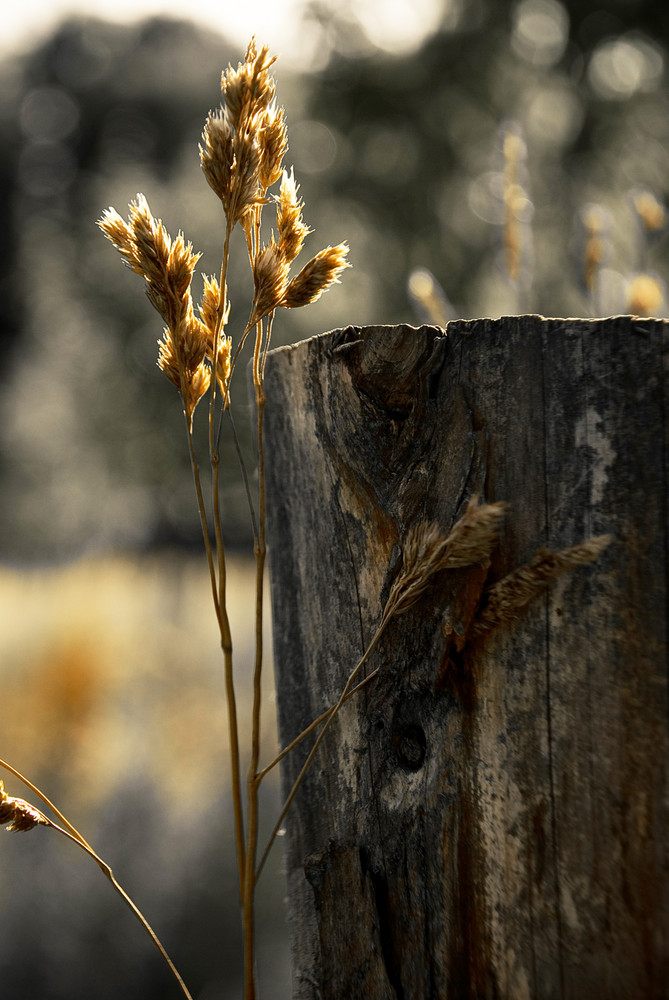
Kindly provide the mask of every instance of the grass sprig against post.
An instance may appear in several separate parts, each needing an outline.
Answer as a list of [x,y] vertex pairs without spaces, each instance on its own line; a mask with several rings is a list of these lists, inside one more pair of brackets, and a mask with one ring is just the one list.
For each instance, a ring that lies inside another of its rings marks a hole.
[[[172,240],[141,194],[131,205],[127,222],[113,209],[106,210],[99,224],[131,269],[145,278],[147,295],[166,325],[159,347],[158,365],[181,395],[197,501],[222,648],[228,712],[232,794],[244,942],[245,997],[255,997],[254,952],[254,906],[260,775],[260,720],[263,659],[263,588],[265,569],[265,491],[263,433],[265,363],[276,309],[304,306],[316,300],[347,266],[348,245],[329,246],[315,255],[292,279],[290,271],[310,230],[302,219],[303,206],[293,174],[282,165],[287,146],[286,116],[275,100],[275,83],[269,71],[274,61],[266,47],[259,48],[251,41],[244,62],[222,74],[222,105],[207,116],[200,147],[201,166],[208,184],[221,203],[222,256],[219,277],[205,276],[201,303],[195,313],[190,289],[199,256],[181,234]],[[256,420],[257,496],[248,493],[256,562],[255,655],[245,813],[231,631],[226,604],[226,559],[220,501],[220,464],[219,439],[223,415],[230,410],[230,383],[250,334],[254,336],[251,357]],[[235,339],[226,333],[230,312],[227,284],[231,233],[238,224],[243,229],[254,286],[247,324]],[[212,510],[209,520],[193,440],[194,413],[198,403],[207,393]],[[274,209],[276,231],[267,239],[262,230],[263,210]],[[278,194],[269,193],[280,182]]]

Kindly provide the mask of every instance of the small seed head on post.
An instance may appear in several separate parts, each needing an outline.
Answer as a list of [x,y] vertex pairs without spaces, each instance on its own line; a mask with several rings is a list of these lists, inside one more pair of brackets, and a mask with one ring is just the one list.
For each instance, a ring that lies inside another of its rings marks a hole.
[[421,522],[410,528],[403,546],[403,564],[401,572],[393,584],[384,611],[384,618],[401,613],[412,607],[429,586],[435,574],[447,569],[454,569],[487,562],[497,539],[506,508],[505,503],[480,504],[475,496],[470,502],[464,514],[445,537],[438,525]]
[[505,623],[515,621],[525,607],[541,593],[551,581],[563,574],[597,559],[611,542],[611,536],[605,535],[595,537],[578,545],[555,552],[543,549],[536,553],[530,562],[509,573],[485,592],[483,605],[473,624],[471,636],[480,636]]

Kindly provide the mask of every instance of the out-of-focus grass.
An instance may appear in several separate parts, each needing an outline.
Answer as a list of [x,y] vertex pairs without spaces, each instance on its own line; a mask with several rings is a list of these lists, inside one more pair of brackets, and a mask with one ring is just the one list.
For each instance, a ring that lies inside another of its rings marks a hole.
[[[228,935],[229,959],[233,963],[236,895],[228,786],[228,760],[222,664],[204,559],[164,556],[99,558],[38,570],[0,569],[0,682],[2,713],[0,755],[38,782],[108,861],[131,894],[138,891],[150,921],[152,897],[159,909],[158,933],[166,924],[174,930],[165,942],[180,968],[184,963],[183,921],[192,910],[210,924],[199,936],[200,944],[211,936],[211,969],[200,968],[202,995],[236,996],[235,973],[222,969],[216,934]],[[51,844],[47,831],[37,830],[28,835],[0,838],[0,973],[7,972],[20,996],[33,980],[22,979],[35,920],[45,920],[42,962],[46,980],[50,962],[48,937],[56,942],[48,920],[73,918],[70,946],[76,950],[82,906],[91,906],[84,926],[119,927],[111,949],[142,932],[123,909],[106,899],[104,884],[89,901],[89,891],[75,888],[84,859]],[[229,573],[229,605],[238,675],[237,691],[242,741],[250,715],[254,566],[232,558]],[[261,982],[264,938],[266,966],[274,997],[289,996],[280,850],[259,885]],[[41,998],[99,994],[96,980],[51,970],[52,987],[32,983]],[[268,761],[276,747],[274,696],[270,688],[264,700],[262,761]],[[32,917],[23,955],[20,920],[13,906],[19,893],[28,893],[42,913]],[[270,827],[278,807],[278,772],[267,780],[265,827]],[[148,963],[158,983],[163,976],[149,946],[128,964]],[[215,934],[198,894],[204,894],[221,927]],[[94,964],[88,943],[70,966]],[[7,791],[30,798],[30,794],[6,774]],[[185,961],[197,963],[198,948],[190,943]],[[48,860],[56,852],[63,885]],[[103,881],[92,866],[85,885]],[[49,906],[44,908],[44,879],[49,884]],[[110,995],[123,994],[122,979]],[[227,992],[214,986],[228,979]]]

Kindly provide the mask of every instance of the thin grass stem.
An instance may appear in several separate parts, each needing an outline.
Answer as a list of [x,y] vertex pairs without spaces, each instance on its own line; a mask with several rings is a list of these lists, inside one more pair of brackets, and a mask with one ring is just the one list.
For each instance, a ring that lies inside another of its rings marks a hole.
[[195,454],[191,427],[185,412],[187,439],[193,479],[197,498],[198,508],[212,589],[212,594],[219,630],[222,628],[221,613],[218,595],[218,588],[215,563],[209,535],[209,530],[198,464]]
[[47,825],[75,843],[93,859],[113,887],[133,913],[151,939],[179,986],[187,1000],[193,1000],[192,996],[176,967],[150,924],[135,903],[118,882],[110,866],[106,864],[88,844],[49,819]]
[[330,725],[341,707],[347,699],[357,676],[371,654],[385,627],[392,615],[384,615],[378,628],[363,655],[351,672],[336,704],[329,712],[328,716],[309,753],[289,793],[269,839],[254,877],[257,881],[285,817],[314,758],[317,751],[321,744]]
[[[247,834],[244,883],[245,889],[244,911],[245,989],[246,1000],[252,1000],[255,996],[254,971],[254,897],[256,880],[254,875],[257,846],[259,811],[258,790],[259,786],[258,769],[260,750],[263,651],[263,608],[266,543],[265,537],[266,517],[263,429],[265,398],[260,362],[263,346],[263,324],[261,320],[257,325],[253,359],[253,375],[256,409],[258,490],[258,533],[254,547],[256,564],[255,623],[255,658],[253,682],[251,753],[247,781]],[[266,340],[270,337],[272,316],[267,321]]]
[[[327,720],[335,710],[337,706],[333,706],[325,711],[308,726],[296,737],[280,751],[276,757],[258,773],[257,778],[259,783],[306,737],[323,722]],[[348,693],[345,700],[349,700],[372,680],[378,676],[378,668],[376,668],[354,687]]]
[[218,591],[215,601],[219,609],[218,617],[223,655],[230,745],[231,787],[234,819],[236,854],[239,878],[240,900],[244,895],[244,830],[241,783],[241,763],[239,747],[238,718],[234,682],[232,638],[226,602],[227,569],[222,530],[220,504],[220,452],[218,438],[215,432],[215,406],[217,386],[217,366],[220,337],[227,306],[227,274],[231,228],[227,220],[219,284],[220,291],[214,340],[209,417],[209,448],[212,473],[212,500],[214,529],[218,570]]
[[228,409],[227,412],[230,422],[232,436],[242,476],[251,521],[254,540],[254,544],[257,543],[258,535],[258,528],[255,509],[251,492],[248,474],[231,409]]

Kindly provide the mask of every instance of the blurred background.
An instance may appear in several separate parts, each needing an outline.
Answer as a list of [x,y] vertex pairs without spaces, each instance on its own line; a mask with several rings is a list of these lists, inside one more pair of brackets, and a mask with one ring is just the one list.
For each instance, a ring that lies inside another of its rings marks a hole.
[[[277,315],[275,346],[350,324],[420,322],[524,312],[577,317],[629,312],[665,317],[669,258],[665,204],[669,188],[668,6],[664,0],[311,0],[276,0],[235,5],[188,0],[26,0],[4,11],[0,52],[0,302],[0,674],[2,715],[0,754],[40,782],[100,851],[149,916],[199,999],[239,997],[235,885],[231,851],[221,670],[177,395],[154,365],[161,322],[95,223],[108,205],[122,212],[140,190],[174,236],[180,228],[202,254],[202,271],[219,270],[223,214],[200,172],[197,146],[207,111],[218,104],[220,71],[241,59],[251,33],[281,56],[274,70],[289,126],[289,152],[313,232],[303,256],[347,239],[354,268],[314,306]],[[3,998],[168,997],[172,987],[150,944],[89,861],[46,831],[0,839],[0,971]],[[250,654],[251,569],[243,556],[250,534],[232,448],[226,443],[225,525],[233,562],[234,621],[243,701]],[[280,852],[275,850],[259,892],[261,982],[275,1000],[291,995]],[[247,320],[251,282],[241,242],[235,243],[230,287],[232,336]],[[266,758],[274,747],[271,681],[266,698]],[[235,398],[241,439],[247,439],[243,385]],[[25,793],[6,775],[10,793]],[[269,813],[278,792],[269,785]]]

